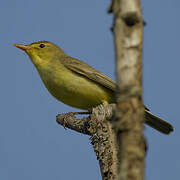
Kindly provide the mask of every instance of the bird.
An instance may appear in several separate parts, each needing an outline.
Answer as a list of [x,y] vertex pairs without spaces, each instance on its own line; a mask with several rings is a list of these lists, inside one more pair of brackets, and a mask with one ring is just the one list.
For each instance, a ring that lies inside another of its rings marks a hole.
[[[58,100],[70,106],[80,109],[85,110],[89,110],[101,104],[108,104],[115,103],[115,95],[117,84],[110,78],[81,60],[68,56],[62,49],[55,44],[51,42],[47,41],[38,41],[27,45],[17,44],[13,44],[18,48],[24,51],[29,57],[36,68],[45,86],[50,93]],[[145,114],[145,123],[155,129],[162,133],[166,134],[170,134],[173,130],[173,126],[169,123],[151,113],[149,109],[144,106]]]

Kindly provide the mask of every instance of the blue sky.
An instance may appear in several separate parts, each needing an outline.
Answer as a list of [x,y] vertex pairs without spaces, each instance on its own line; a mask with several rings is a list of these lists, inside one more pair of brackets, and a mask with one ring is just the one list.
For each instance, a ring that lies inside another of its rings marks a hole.
[[[55,118],[57,114],[77,110],[67,106],[59,102],[52,97],[45,88],[41,81],[37,72],[25,53],[24,53],[11,45],[15,43],[30,43],[34,41],[44,40],[48,40],[57,44],[66,52],[71,56],[81,59],[114,79],[114,56],[113,37],[110,29],[112,22],[112,15],[105,13],[111,1],[58,0],[51,1],[45,0],[41,0],[37,1],[33,0],[15,0],[13,1],[7,0],[1,2],[0,11],[0,18],[1,26],[0,30],[1,38],[0,49],[1,47],[0,74],[1,89],[0,98],[1,115],[0,126],[0,179],[7,180],[15,179],[22,180],[37,180],[42,179],[47,180],[51,179],[55,180],[64,179],[68,180],[75,179],[97,180],[101,178],[97,160],[90,143],[89,137],[70,130],[66,130],[57,124]],[[167,180],[179,178],[180,167],[179,163],[180,141],[179,99],[180,85],[179,81],[180,73],[179,69],[180,65],[179,35],[180,29],[179,19],[180,15],[180,1],[158,0],[144,1],[143,2],[143,15],[147,25],[144,30],[144,75],[143,79],[144,93],[144,103],[155,114],[167,120],[174,125],[175,131],[169,136],[162,135],[148,127],[145,128],[145,135],[147,139],[149,148],[146,159],[146,180],[161,179]]]

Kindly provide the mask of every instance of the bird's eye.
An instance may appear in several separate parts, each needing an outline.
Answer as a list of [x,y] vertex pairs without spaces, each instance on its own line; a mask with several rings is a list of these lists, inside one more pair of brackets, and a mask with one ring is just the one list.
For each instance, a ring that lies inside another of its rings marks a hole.
[[46,46],[44,44],[40,44],[39,46],[40,48],[44,48]]

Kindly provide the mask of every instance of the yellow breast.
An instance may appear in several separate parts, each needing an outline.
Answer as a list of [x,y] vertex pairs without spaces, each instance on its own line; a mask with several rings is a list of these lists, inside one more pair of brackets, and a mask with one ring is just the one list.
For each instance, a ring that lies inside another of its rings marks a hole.
[[53,64],[52,67],[49,66],[45,68],[38,68],[39,73],[45,85],[48,90],[55,98],[64,103],[73,107],[86,110],[91,109],[91,108],[103,103],[110,103],[114,102],[114,95],[111,91],[104,87],[90,80],[83,76],[81,76],[69,70],[62,65],[58,64]]

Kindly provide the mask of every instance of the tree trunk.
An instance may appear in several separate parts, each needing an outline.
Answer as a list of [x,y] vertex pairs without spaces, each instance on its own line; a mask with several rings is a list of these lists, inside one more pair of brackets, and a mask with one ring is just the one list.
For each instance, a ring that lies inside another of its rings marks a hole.
[[114,34],[114,41],[116,52],[116,74],[118,87],[117,88],[117,104],[116,108],[115,117],[113,121],[113,126],[116,132],[116,136],[119,148],[118,154],[119,166],[118,173],[119,171],[118,178],[120,180],[144,180],[144,165],[145,147],[143,133],[144,107],[142,101],[142,59],[143,25],[142,17],[141,12],[140,0],[114,0],[111,9],[114,15],[114,26],[113,30]]

